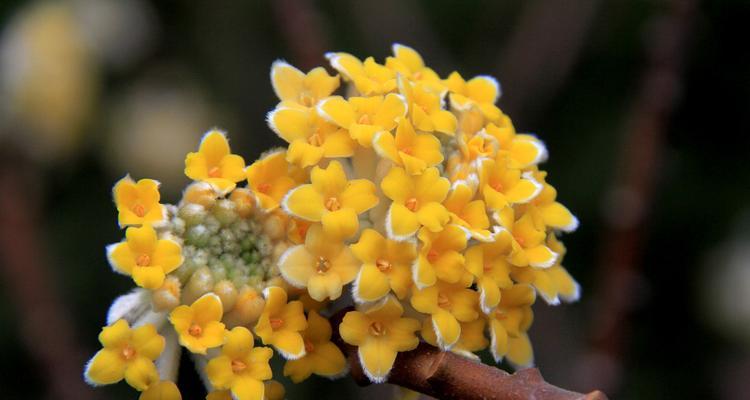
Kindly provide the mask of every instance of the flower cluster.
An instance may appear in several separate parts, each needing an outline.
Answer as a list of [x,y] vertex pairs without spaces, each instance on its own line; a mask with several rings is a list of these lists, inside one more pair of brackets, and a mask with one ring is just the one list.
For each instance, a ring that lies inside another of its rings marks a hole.
[[[268,115],[268,125],[289,146],[267,152],[246,168],[243,158],[231,153],[225,134],[215,129],[205,134],[198,152],[187,154],[185,174],[194,180],[177,206],[160,204],[157,181],[124,178],[114,187],[115,200],[126,240],[108,247],[107,255],[114,271],[129,275],[140,288],[114,302],[100,340],[104,347],[86,367],[88,382],[102,385],[124,379],[147,398],[150,391],[160,391],[162,398],[180,398],[174,383],[180,345],[191,352],[210,389],[209,398],[263,399],[284,395],[267,364],[274,350],[287,360],[282,373],[296,383],[314,374],[334,378],[348,370],[344,355],[331,341],[333,329],[327,317],[338,310],[327,304],[355,304],[356,310],[345,313],[337,331],[344,342],[356,347],[363,369],[372,382],[385,382],[398,353],[416,348],[420,340],[467,357],[488,348],[497,362],[506,359],[515,366],[528,366],[534,361],[527,333],[533,321],[532,305],[538,294],[551,305],[578,299],[579,286],[561,265],[565,250],[557,235],[577,228],[577,219],[556,200],[556,192],[538,165],[548,157],[544,144],[533,135],[517,133],[511,121],[496,105],[501,90],[495,79],[482,75],[467,80],[455,71],[444,79],[424,64],[422,57],[410,47],[393,45],[393,55],[380,64],[371,57],[363,61],[347,53],[327,53],[334,75],[321,66],[305,73],[280,60],[271,65],[271,82],[280,102]],[[254,347],[255,337],[269,347]]]

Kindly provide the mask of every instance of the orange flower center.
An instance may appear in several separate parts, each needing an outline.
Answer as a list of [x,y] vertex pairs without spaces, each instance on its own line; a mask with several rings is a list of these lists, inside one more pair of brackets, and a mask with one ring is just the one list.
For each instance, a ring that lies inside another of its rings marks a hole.
[[321,256],[319,256],[316,265],[316,269],[318,274],[323,274],[327,272],[330,268],[331,264],[329,260]]
[[239,360],[233,360],[231,361],[231,365],[232,371],[236,374],[237,374],[243,371],[247,368],[247,365],[243,362]]
[[369,116],[370,115],[364,114],[362,115],[361,115],[357,121],[358,124],[363,124],[367,125],[371,124],[371,120]]
[[392,264],[387,260],[383,259],[378,259],[376,262],[376,266],[379,270],[383,272],[387,272],[392,268]]
[[130,345],[126,345],[122,350],[121,354],[124,359],[126,360],[130,360],[135,356],[136,352]]
[[281,328],[284,324],[284,323],[283,319],[279,318],[271,318],[270,317],[269,322],[273,330],[277,330]]
[[305,338],[304,343],[306,353],[309,353],[313,352],[315,348],[313,344],[310,340],[306,339]]
[[494,315],[497,320],[503,320],[507,318],[508,317],[507,312],[498,308],[495,312]]
[[437,302],[439,307],[443,308],[445,309],[450,307],[451,305],[450,299],[443,293],[439,293],[438,296]]
[[385,328],[381,322],[375,321],[370,324],[369,329],[370,334],[374,336],[381,336],[385,334],[386,332]]
[[262,183],[258,185],[257,190],[258,192],[262,193],[266,193],[270,190],[271,186],[269,183]]
[[336,211],[340,209],[341,209],[341,205],[339,201],[336,197],[330,197],[326,200],[325,205],[326,209],[330,211]]
[[131,207],[131,211],[137,216],[141,218],[145,216],[146,212],[146,210],[144,206],[138,203],[136,203]]
[[307,107],[311,107],[314,103],[314,98],[307,92],[305,91],[299,94],[299,101],[301,105],[303,105]]
[[318,147],[322,145],[323,144],[323,140],[319,132],[316,132],[308,138],[308,143],[314,146]]
[[188,329],[188,332],[191,336],[198,337],[202,334],[203,328],[199,325],[197,323],[193,323]]
[[417,210],[419,206],[419,202],[416,198],[412,197],[412,198],[407,199],[405,203],[406,208],[413,212]]
[[517,236],[513,236],[517,243],[523,247],[525,244],[525,239],[523,237]]
[[406,147],[400,150],[402,151],[402,152],[408,155],[413,155],[413,147]]
[[208,172],[208,176],[212,178],[217,178],[221,177],[221,171],[219,167],[217,166],[213,166],[215,167],[210,168]]
[[430,249],[426,256],[428,261],[432,263],[433,263],[438,260],[439,255],[440,255],[438,251],[434,249]]
[[423,72],[419,71],[413,74],[413,78],[414,80],[418,80],[422,79],[423,74],[421,73]]
[[139,254],[136,258],[136,265],[143,267],[144,266],[149,266],[151,263],[151,258],[149,255],[145,254]]
[[493,268],[492,264],[490,263],[485,263],[483,267],[483,270],[486,272],[490,272]]
[[504,188],[503,189],[503,185],[499,182],[494,182],[490,184],[490,186],[491,188],[498,192],[502,192]]

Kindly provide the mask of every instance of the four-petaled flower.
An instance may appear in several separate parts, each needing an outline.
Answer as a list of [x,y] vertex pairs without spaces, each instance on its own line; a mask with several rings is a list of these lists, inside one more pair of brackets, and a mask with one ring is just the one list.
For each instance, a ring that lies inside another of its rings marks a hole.
[[282,150],[278,150],[267,154],[246,168],[246,174],[249,186],[255,196],[258,206],[265,211],[272,211],[276,209],[287,192],[299,183],[295,178],[295,172],[286,160],[286,152]]
[[217,130],[211,130],[205,134],[201,141],[198,152],[192,152],[187,155],[185,162],[185,174],[190,178],[196,181],[203,181],[209,183],[218,192],[222,194],[227,193],[236,187],[236,183],[245,179],[245,163],[241,156],[230,153],[230,148],[224,132]]
[[164,282],[165,276],[179,267],[183,261],[180,244],[168,239],[158,239],[155,229],[148,224],[141,227],[129,227],[126,232],[126,240],[120,243],[112,244],[107,247],[107,255],[110,264],[115,271],[131,276],[137,285],[149,289],[158,289]]
[[490,350],[496,362],[500,362],[506,356],[511,363],[520,366],[530,366],[533,362],[533,355],[527,332],[533,320],[533,313],[531,307],[535,300],[535,292],[531,286],[523,284],[517,284],[502,290],[501,300],[497,307],[487,316],[489,323],[492,344]]
[[385,238],[378,231],[371,229],[366,229],[362,233],[358,242],[350,246],[354,255],[362,264],[352,289],[354,300],[360,303],[378,301],[392,290],[399,299],[405,298],[411,286],[411,267],[416,255],[416,246],[414,242],[399,242]]
[[339,328],[342,339],[347,343],[358,347],[358,353],[359,359],[365,373],[372,382],[379,383],[384,382],[393,366],[396,357],[399,352],[412,350],[418,346],[419,340],[414,332],[420,329],[420,323],[416,319],[408,318],[402,318],[403,308],[398,300],[392,296],[388,296],[379,302],[363,307],[361,311],[351,311],[346,313]]
[[406,116],[407,108],[404,97],[391,93],[384,96],[362,97],[351,97],[347,100],[339,96],[330,97],[320,102],[317,107],[319,115],[328,121],[348,131],[351,137],[364,147],[368,148],[372,146],[373,139],[377,133],[390,131],[396,127],[398,119]]
[[271,82],[275,93],[282,102],[291,102],[306,107],[313,107],[322,99],[328,96],[338,88],[340,83],[338,76],[329,76],[324,67],[317,67],[313,69],[306,74],[298,69],[283,61],[277,60],[272,64],[271,71]]
[[223,313],[223,307],[220,299],[215,293],[206,293],[190,305],[181,305],[175,308],[169,315],[169,319],[178,335],[180,344],[193,353],[206,354],[207,349],[220,346],[224,340],[225,326],[221,321]]
[[437,338],[438,346],[444,350],[449,350],[455,345],[461,334],[459,322],[469,322],[479,317],[476,308],[478,294],[461,283],[452,284],[439,281],[435,285],[422,289],[415,289],[411,298],[411,305],[418,311],[432,316],[424,323],[431,323]]
[[421,174],[427,168],[440,164],[444,160],[439,139],[432,134],[417,134],[408,118],[400,118],[398,124],[395,135],[387,131],[381,131],[375,134],[373,141],[373,147],[380,156],[388,159],[405,169],[408,174],[415,175]]
[[464,257],[462,253],[467,245],[467,235],[465,231],[456,225],[447,225],[441,232],[432,232],[424,228],[420,230],[418,236],[420,243],[419,254],[414,267],[414,280],[417,287],[422,288],[434,285],[438,279],[446,282],[453,283],[465,280],[470,277],[464,267]]
[[332,329],[328,320],[321,316],[315,311],[310,311],[308,315],[308,327],[302,334],[306,351],[305,356],[299,359],[287,361],[283,370],[284,376],[288,376],[296,383],[303,381],[313,374],[331,378],[339,376],[345,372],[347,368],[346,360],[340,349],[331,342]]
[[214,388],[222,390],[230,389],[233,398],[240,400],[260,400],[264,398],[265,387],[263,382],[272,378],[272,371],[269,365],[269,361],[273,354],[272,350],[267,347],[254,347],[253,336],[247,328],[239,326],[226,333],[226,339],[220,355],[211,359],[206,366],[205,370],[208,378]]
[[118,222],[121,227],[136,225],[159,223],[164,220],[166,214],[164,206],[160,203],[159,182],[151,179],[141,179],[137,183],[128,175],[116,182],[113,190],[113,194],[118,214]]
[[272,286],[263,290],[266,301],[265,307],[253,330],[262,340],[263,344],[272,345],[285,359],[297,359],[305,355],[305,347],[301,332],[307,328],[307,322],[304,315],[302,302],[297,300],[287,303],[287,293],[282,287]]
[[450,188],[450,182],[445,178],[440,176],[439,171],[433,167],[426,169],[421,175],[411,176],[402,168],[391,169],[381,182],[382,192],[393,201],[387,215],[385,225],[388,235],[392,239],[402,241],[410,238],[423,226],[433,232],[438,232],[449,222],[450,216],[445,207],[441,204],[446,197]]
[[501,93],[499,84],[496,79],[490,76],[478,76],[467,81],[457,72],[452,72],[446,80],[445,83],[451,92],[450,97],[451,105],[458,110],[465,110],[472,106],[477,106],[488,120],[495,121],[500,118],[502,114],[500,110],[495,104]]

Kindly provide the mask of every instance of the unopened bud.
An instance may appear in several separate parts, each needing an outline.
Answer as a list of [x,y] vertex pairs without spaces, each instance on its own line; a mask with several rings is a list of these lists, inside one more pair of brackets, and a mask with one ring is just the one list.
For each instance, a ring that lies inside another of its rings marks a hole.
[[275,214],[270,214],[263,223],[263,229],[265,234],[271,239],[278,239],[282,238],[285,234],[285,226],[282,216]]
[[207,209],[212,207],[217,197],[215,192],[209,184],[204,182],[196,182],[189,185],[186,189],[183,195],[183,202],[201,205]]
[[152,292],[152,305],[155,310],[161,312],[171,310],[180,304],[181,285],[179,279],[174,276],[167,276],[162,286]]
[[222,280],[217,283],[213,288],[213,292],[218,295],[221,300],[223,307],[224,311],[231,310],[234,306],[238,296],[237,290],[233,283],[227,280]]
[[212,212],[215,217],[222,226],[227,226],[236,221],[238,215],[235,210],[236,204],[230,200],[222,199],[217,201],[212,209]]
[[185,221],[185,224],[189,226],[193,226],[201,223],[206,216],[205,208],[201,205],[197,204],[188,203],[179,208],[178,215],[181,219]]
[[272,254],[272,257],[274,261],[278,260],[284,252],[288,249],[289,245],[285,242],[279,242],[274,246]]
[[235,209],[238,215],[243,218],[248,218],[253,212],[255,205],[255,197],[249,189],[245,188],[237,188],[231,193],[229,198],[235,205]]
[[283,385],[277,381],[273,380],[269,380],[264,382],[265,387],[264,394],[265,398],[269,400],[281,400],[285,398],[285,389]]
[[265,301],[258,291],[252,288],[245,286],[239,292],[233,308],[229,312],[225,314],[223,320],[228,328],[243,325],[254,325],[257,321],[263,311],[265,305]]
[[209,292],[214,287],[214,279],[209,267],[200,267],[192,275],[187,284],[186,284],[182,293],[182,303],[187,304],[191,304],[204,294]]

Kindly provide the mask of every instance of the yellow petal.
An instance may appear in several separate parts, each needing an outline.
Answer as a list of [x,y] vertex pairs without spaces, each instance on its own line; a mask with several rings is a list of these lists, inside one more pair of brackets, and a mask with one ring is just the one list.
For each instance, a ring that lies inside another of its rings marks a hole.
[[158,372],[153,362],[145,357],[137,357],[129,362],[126,368],[124,376],[126,381],[129,385],[137,390],[142,391],[148,388],[151,384],[159,381],[159,377]]
[[443,205],[436,202],[430,202],[421,206],[417,213],[417,218],[420,224],[432,232],[437,232],[443,229],[443,228],[450,220],[450,215]]
[[389,347],[397,351],[409,351],[414,349],[419,345],[419,340],[414,332],[419,330],[421,326],[420,321],[412,318],[398,318],[390,321],[387,325],[387,333],[384,338],[389,342]]
[[240,326],[234,328],[226,333],[225,342],[222,348],[222,354],[227,356],[232,359],[239,359],[244,357],[253,346],[253,335],[247,328]]
[[289,163],[296,165],[302,168],[305,168],[317,164],[325,154],[325,148],[314,146],[303,140],[295,140],[289,145],[286,157]]
[[303,83],[305,76],[303,72],[283,61],[278,60],[273,62],[271,69],[271,81],[273,89],[277,97],[283,101],[299,101],[299,97],[303,90]]
[[206,158],[202,153],[192,152],[187,154],[185,161],[185,167],[184,172],[186,176],[194,180],[201,180],[208,177],[208,170]]
[[298,332],[286,330],[280,330],[273,333],[270,344],[274,346],[279,353],[286,359],[297,359],[305,355],[305,349],[303,339],[301,335]]
[[120,319],[108,326],[102,328],[102,330],[98,337],[101,344],[106,348],[113,348],[120,347],[126,343],[127,341],[131,339],[132,332],[127,321],[124,319]]
[[551,278],[555,284],[559,292],[560,297],[569,302],[577,301],[580,296],[580,286],[570,275],[565,269],[559,266],[555,266],[548,270]]
[[246,364],[250,367],[246,374],[255,379],[261,381],[268,380],[272,378],[273,373],[269,364],[269,360],[273,357],[273,351],[267,347],[257,347],[250,350],[245,358]]
[[377,383],[385,382],[396,358],[397,352],[386,345],[384,341],[374,339],[368,341],[363,345],[358,348],[359,359],[365,373],[372,382]]
[[505,192],[505,196],[509,202],[517,204],[525,203],[533,199],[542,189],[542,185],[529,178],[527,179],[522,179],[514,186]]
[[378,198],[376,194],[376,187],[372,182],[366,179],[355,179],[350,181],[341,194],[340,197],[341,206],[345,208],[352,208],[358,215],[374,207],[378,204]]
[[219,164],[220,172],[222,178],[235,182],[239,182],[245,179],[245,171],[244,173],[245,164],[244,160],[241,156],[233,154],[229,154],[222,159]]
[[149,225],[145,225],[141,227],[131,227],[127,229],[126,236],[128,245],[133,252],[140,253],[144,253],[150,256],[156,247],[157,239],[156,231]]
[[434,127],[434,130],[451,136],[455,135],[456,130],[457,126],[457,120],[454,114],[449,111],[444,110],[440,110],[430,115],[429,117]]
[[386,131],[378,131],[373,138],[372,146],[379,156],[389,159],[394,162],[400,163],[401,159],[393,135]]
[[217,130],[211,130],[205,134],[200,143],[199,151],[205,158],[207,165],[212,166],[218,166],[223,158],[230,153],[229,144],[224,132]]
[[508,352],[508,333],[499,321],[493,318],[490,322],[491,345],[490,349],[494,359],[499,364]]
[[370,302],[378,300],[390,292],[390,285],[386,275],[381,271],[373,263],[365,263],[362,267],[355,281],[353,289],[353,294],[355,301],[362,302]]
[[432,320],[433,328],[435,331],[439,347],[444,350],[449,350],[459,339],[461,331],[460,325],[455,317],[450,313],[442,309],[438,309],[435,313],[432,314]]
[[304,245],[298,245],[288,249],[280,258],[278,262],[280,272],[286,281],[292,285],[299,288],[306,287],[310,278],[315,270],[314,265],[317,260],[307,250]]
[[343,128],[348,129],[355,121],[355,113],[353,108],[346,99],[340,96],[333,96],[323,100],[318,104],[317,109],[318,114],[326,120]]
[[114,271],[128,275],[132,275],[132,270],[135,266],[135,256],[126,242],[121,242],[107,246],[106,251],[108,260]]
[[375,263],[381,255],[382,251],[386,245],[386,240],[377,230],[367,228],[363,231],[357,243],[350,245],[350,247],[354,255],[363,263]]
[[329,158],[337,158],[348,157],[353,156],[356,144],[352,139],[347,131],[343,129],[339,129],[327,134],[322,145],[323,155]]
[[418,311],[425,314],[432,314],[438,311],[438,289],[436,286],[432,286],[422,289],[414,290],[410,301],[413,308]]
[[203,324],[212,321],[216,321],[220,320],[223,314],[223,307],[220,299],[215,293],[209,293],[202,296],[194,302],[192,303],[191,307],[194,313],[194,318],[196,322]]
[[340,84],[339,76],[329,76],[324,67],[317,67],[313,69],[305,76],[304,83],[315,99],[318,100],[328,96],[338,88]]
[[404,169],[400,168],[391,168],[381,182],[381,188],[386,196],[395,202],[400,203],[404,203],[409,198],[413,196],[415,189],[414,182]]
[[553,228],[562,230],[566,232],[571,232],[578,228],[578,219],[564,206],[557,202],[553,202],[553,203],[540,208],[541,210],[545,225]]
[[418,199],[423,203],[432,202],[436,202],[440,203],[445,200],[450,189],[450,180],[440,176],[440,172],[434,166],[425,170],[423,174],[416,177],[415,187],[414,191]]
[[417,213],[410,211],[407,207],[402,204],[393,202],[388,212],[385,225],[390,239],[401,241],[406,240],[416,233],[420,226],[420,222]]
[[173,271],[182,264],[183,259],[180,245],[172,240],[164,239],[158,241],[151,259],[153,265],[157,265],[161,267],[165,273],[169,273]]
[[336,211],[327,212],[322,215],[321,221],[325,234],[333,238],[347,238],[353,236],[359,228],[359,222],[356,212],[351,208],[343,208]]
[[339,332],[343,340],[347,343],[356,346],[362,345],[369,338],[369,327],[371,322],[365,313],[357,311],[351,311],[346,313],[339,327]]
[[405,65],[413,72],[421,70],[424,66],[424,62],[422,58],[417,51],[407,46],[400,44],[396,43],[392,45],[392,51],[395,57],[401,62]]
[[143,356],[154,361],[161,354],[165,346],[165,339],[157,333],[155,326],[151,324],[147,324],[132,330],[132,344],[138,354]]
[[327,377],[336,377],[344,373],[347,368],[347,363],[346,359],[339,348],[329,341],[329,342],[320,343],[315,345],[314,353],[312,355],[312,367],[315,373],[315,374]]
[[332,161],[327,168],[314,167],[311,172],[311,182],[316,191],[325,197],[331,197],[338,196],[343,192],[346,187],[348,182],[342,166],[338,161]]
[[526,255],[531,266],[541,268],[546,268],[550,267],[554,264],[557,259],[557,254],[553,252],[547,247],[543,245],[539,245],[525,250]]
[[310,184],[301,185],[290,191],[282,201],[282,207],[290,214],[309,221],[320,221],[325,211],[324,200],[320,193]]
[[291,143],[297,140],[306,140],[308,135],[311,131],[310,115],[308,110],[279,106],[267,115],[267,122],[269,127],[280,137],[287,142]]
[[391,93],[386,95],[380,107],[373,117],[373,124],[381,127],[386,130],[390,130],[396,127],[397,121],[406,115],[407,108],[405,99],[400,95]]
[[298,383],[303,381],[312,375],[315,361],[310,353],[307,356],[300,359],[287,361],[284,366],[282,375],[290,377],[293,383]]
[[484,313],[489,314],[493,308],[495,308],[500,301],[501,293],[498,286],[493,279],[485,276],[478,280],[477,285],[480,295],[480,307]]
[[171,381],[160,381],[148,387],[149,388],[139,396],[139,400],[181,400],[182,398],[181,394],[175,383]]
[[104,348],[95,354],[95,356],[87,363],[84,375],[87,382],[92,385],[103,385],[116,383],[123,379],[127,365],[121,355],[120,351],[116,349],[110,349]]
[[263,400],[265,391],[265,385],[260,381],[244,375],[240,375],[232,382],[231,390],[234,399],[241,400]]
[[507,355],[508,361],[519,368],[523,368],[532,366],[534,362],[533,357],[533,350],[528,335],[522,334],[521,336],[509,338]]
[[324,274],[313,274],[308,282],[308,291],[311,297],[312,298],[317,301],[322,301],[328,298],[334,300],[340,297],[343,285],[338,274],[332,273],[328,273]]
[[466,88],[468,97],[479,103],[495,103],[500,94],[500,88],[496,79],[489,76],[478,76],[467,81]]
[[133,281],[139,286],[148,289],[154,290],[159,288],[163,285],[165,277],[164,271],[159,266],[149,266],[143,267],[139,266],[135,266],[132,271]]
[[464,265],[464,256],[456,251],[445,251],[433,264],[437,277],[445,282],[454,283],[459,281],[465,272]]

